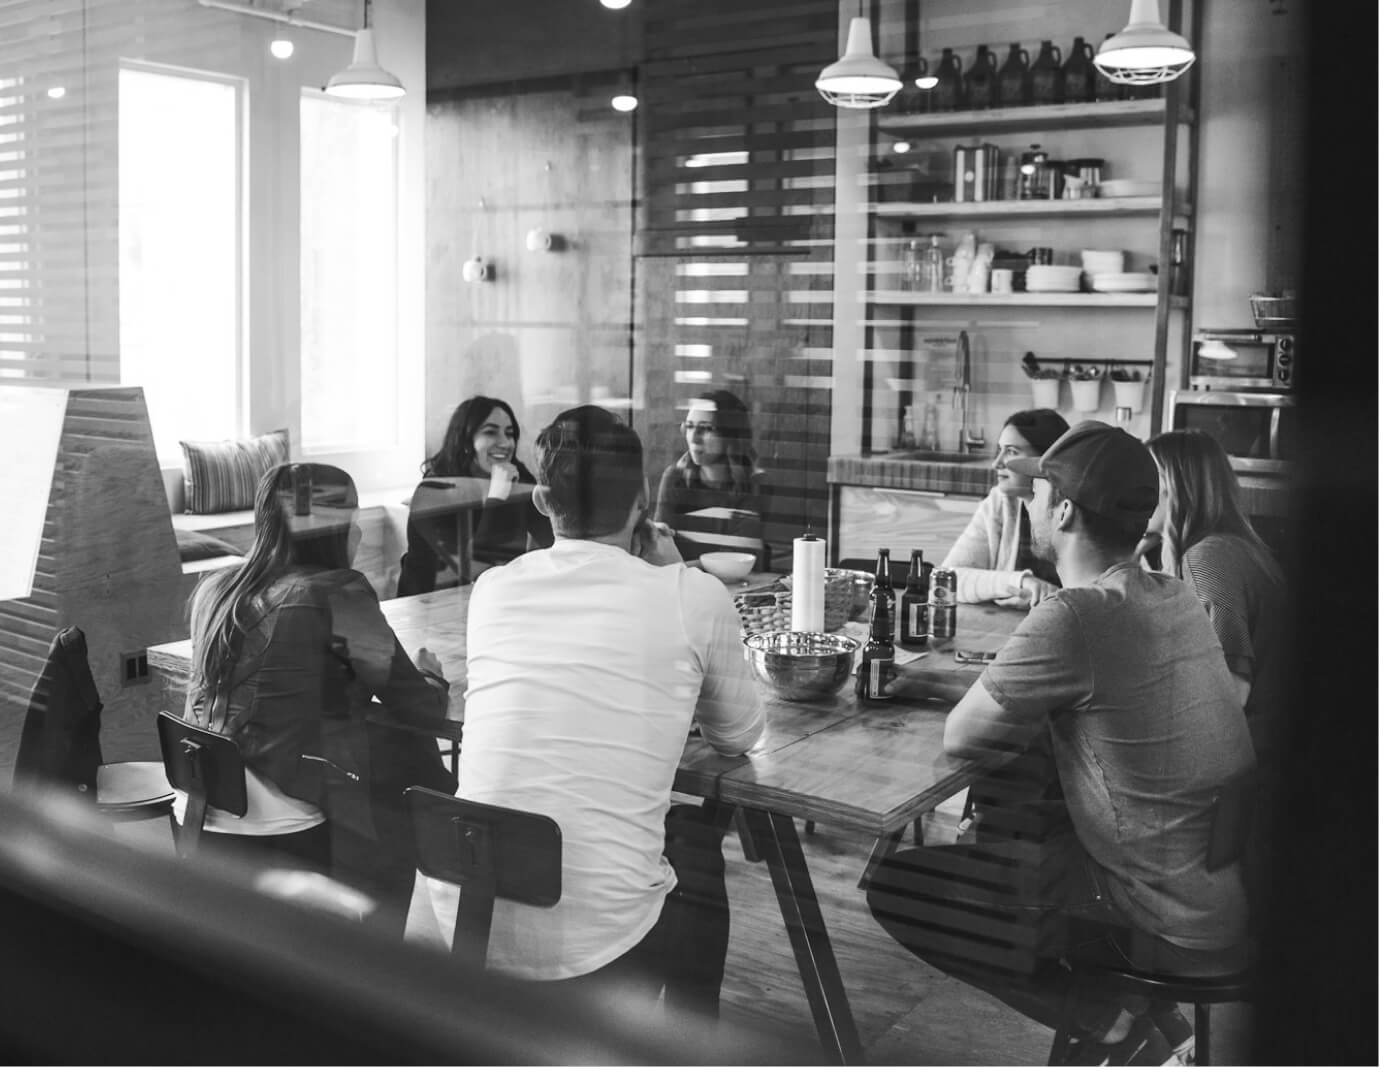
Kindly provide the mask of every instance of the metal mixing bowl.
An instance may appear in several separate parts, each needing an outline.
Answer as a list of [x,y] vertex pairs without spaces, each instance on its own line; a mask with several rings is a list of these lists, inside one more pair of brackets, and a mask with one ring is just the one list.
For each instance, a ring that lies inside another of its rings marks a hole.
[[770,686],[782,699],[794,701],[812,700],[836,694],[849,678],[858,641],[842,635],[784,631],[767,631],[744,638],[750,664],[756,677]]

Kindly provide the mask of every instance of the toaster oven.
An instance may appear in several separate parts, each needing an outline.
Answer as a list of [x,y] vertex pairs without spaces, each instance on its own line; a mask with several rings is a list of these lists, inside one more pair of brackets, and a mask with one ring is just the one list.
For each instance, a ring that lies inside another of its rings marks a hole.
[[1242,330],[1200,330],[1192,338],[1189,383],[1194,390],[1263,390],[1287,392],[1293,391],[1297,367],[1296,337],[1292,332]]

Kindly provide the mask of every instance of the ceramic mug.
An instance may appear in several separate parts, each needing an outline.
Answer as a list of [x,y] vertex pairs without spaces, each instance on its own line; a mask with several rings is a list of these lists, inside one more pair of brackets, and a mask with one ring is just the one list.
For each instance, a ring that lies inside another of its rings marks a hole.
[[991,271],[990,280],[990,289],[993,294],[1011,294],[1013,290],[1013,283],[1014,273],[1012,269],[1004,268],[996,268]]

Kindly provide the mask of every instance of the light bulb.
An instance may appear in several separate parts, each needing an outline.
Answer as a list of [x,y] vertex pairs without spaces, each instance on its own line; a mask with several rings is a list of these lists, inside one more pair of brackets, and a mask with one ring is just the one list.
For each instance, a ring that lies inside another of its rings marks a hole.
[[893,151],[898,154],[904,154],[910,152],[912,147],[909,141],[901,140],[895,142],[893,146]]
[[47,97],[54,100],[62,99],[66,94],[66,90],[64,86],[59,85],[55,85],[46,90]]
[[599,0],[606,9],[618,10],[623,9],[629,6],[631,0]]
[[636,96],[625,92],[621,92],[611,98],[611,105],[614,110],[625,113],[635,111],[638,105],[638,100]]
[[271,55],[280,60],[287,60],[294,54],[295,48],[294,42],[289,38],[282,36],[277,36],[270,43],[269,48]]
[[924,90],[932,89],[938,85],[938,76],[930,74],[916,78],[914,85],[918,88]]

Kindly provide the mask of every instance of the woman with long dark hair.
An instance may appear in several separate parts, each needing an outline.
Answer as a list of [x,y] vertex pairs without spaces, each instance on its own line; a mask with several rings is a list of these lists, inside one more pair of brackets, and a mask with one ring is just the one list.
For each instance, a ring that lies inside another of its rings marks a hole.
[[[189,605],[193,668],[183,717],[235,739],[246,766],[248,810],[242,819],[209,808],[202,846],[243,859],[280,862],[285,859],[325,873],[330,867],[330,841],[323,804],[331,775],[358,774],[363,719],[376,697],[386,715],[415,726],[435,725],[445,718],[449,691],[436,656],[421,648],[414,665],[383,616],[375,593],[364,576],[349,566],[358,541],[357,493],[348,473],[333,466],[308,463],[278,466],[265,475],[256,494],[254,541],[243,563],[214,573],[199,584]],[[295,514],[293,483],[304,477],[311,481],[309,515]],[[174,814],[181,821],[187,798],[179,795]]]
[[962,602],[992,601],[1005,606],[1029,608],[1061,587],[1052,562],[1039,557],[1033,550],[1028,504],[1033,498],[1032,479],[1009,468],[1006,461],[1015,457],[1040,457],[1069,427],[1061,415],[1049,408],[1017,410],[1003,424],[992,465],[997,481],[941,564],[957,573],[957,599]]
[[763,552],[762,531],[766,491],[765,472],[758,466],[747,406],[734,394],[724,389],[701,393],[691,403],[682,426],[687,450],[663,471],[658,490],[654,519],[668,525],[676,532],[676,543],[686,561],[707,552],[721,549]]
[[[425,479],[460,478],[486,480],[487,484],[472,536],[472,557],[482,563],[501,564],[530,549],[549,547],[554,541],[549,521],[535,507],[528,492],[513,498],[513,485],[535,486],[536,478],[516,456],[521,431],[512,408],[501,399],[476,394],[458,405],[451,417],[439,449],[422,464]],[[408,547],[402,559],[397,595],[412,595],[459,584],[460,570],[457,522],[467,518],[450,513],[431,518],[423,514],[429,489],[447,489],[448,482],[433,487],[423,480],[408,521]]]
[[1210,617],[1242,700],[1261,766],[1275,753],[1280,681],[1279,675],[1286,613],[1283,574],[1273,555],[1246,518],[1241,503],[1239,484],[1228,457],[1216,439],[1201,431],[1179,430],[1161,434],[1147,442],[1160,476],[1160,501],[1149,523],[1147,539],[1161,538],[1163,570],[1184,580],[1196,593]]

